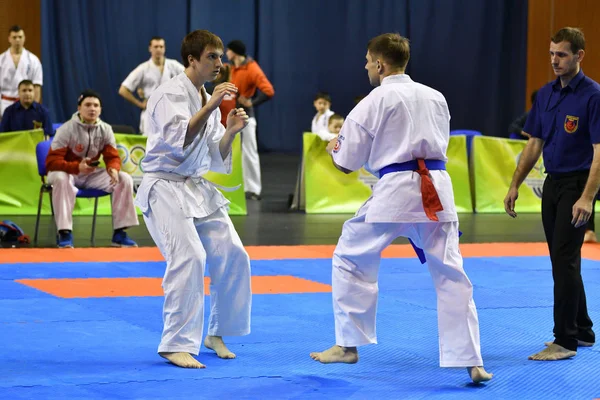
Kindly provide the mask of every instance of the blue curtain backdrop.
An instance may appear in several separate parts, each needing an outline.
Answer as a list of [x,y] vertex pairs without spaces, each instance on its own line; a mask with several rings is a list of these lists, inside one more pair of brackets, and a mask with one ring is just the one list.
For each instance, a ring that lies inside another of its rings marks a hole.
[[131,1],[115,0],[90,1],[68,0],[42,0],[42,61],[44,73],[43,102],[53,111],[53,121],[66,121],[77,110],[77,97],[84,88],[92,88],[101,94],[103,110],[101,118],[109,123],[131,125],[137,130],[139,123],[139,110],[117,94],[121,83],[136,66],[150,58],[148,49],[150,37],[161,36],[166,40],[166,57],[180,60],[180,44],[188,29],[188,0],[135,0]]
[[44,103],[50,107],[56,121],[65,121],[76,109],[76,99],[81,90],[88,87],[99,91],[103,98],[103,119],[110,123],[138,126],[139,111],[120,97],[117,92],[121,82],[133,68],[149,58],[148,41],[153,36],[164,36],[167,46],[167,57],[179,59],[179,46],[186,33],[194,29],[208,29],[220,35],[226,45],[232,39],[241,39],[246,43],[249,54],[256,59],[275,87],[276,97],[257,108],[259,147],[262,151],[300,152],[302,132],[309,130],[314,110],[311,102],[317,91],[328,91],[332,97],[334,111],[346,115],[353,107],[355,97],[365,95],[371,90],[364,67],[367,40],[379,33],[395,31],[411,39],[412,55],[407,72],[416,80],[441,91],[449,102],[453,129],[477,129],[488,135],[505,136],[509,122],[524,111],[527,23],[527,2],[519,0],[305,0],[301,2],[286,0],[171,0],[167,2],[155,0],[106,0],[97,2],[73,0],[43,0],[42,5],[42,57],[44,72]]

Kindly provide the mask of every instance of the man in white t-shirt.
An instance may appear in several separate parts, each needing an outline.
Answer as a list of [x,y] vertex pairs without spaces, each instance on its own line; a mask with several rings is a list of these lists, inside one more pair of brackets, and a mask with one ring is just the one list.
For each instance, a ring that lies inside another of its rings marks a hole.
[[355,107],[347,117],[337,138],[327,145],[335,166],[346,174],[364,167],[381,179],[374,185],[372,196],[363,204],[354,217],[345,222],[341,236],[334,252],[332,281],[336,344],[326,351],[311,353],[312,358],[323,363],[354,363],[358,361],[357,347],[377,342],[375,326],[378,294],[378,273],[382,251],[399,236],[408,237],[421,253],[419,258],[428,265],[437,293],[440,363],[441,367],[466,367],[472,380],[478,383],[493,378],[484,369],[480,349],[478,317],[472,294],[472,285],[464,271],[458,242],[459,232],[451,179],[445,170],[446,154],[449,141],[449,110],[444,96],[438,91],[413,81],[405,72],[410,55],[409,41],[397,34],[383,34],[369,41],[366,66],[370,82],[376,88]]
[[[169,59],[165,57],[165,40],[161,37],[154,37],[150,40],[149,49],[151,58],[134,69],[123,82],[119,90],[119,94],[128,101],[141,109],[139,131],[145,135],[144,118],[147,100],[154,90],[161,84],[176,76],[184,70],[183,65],[174,59]],[[140,95],[140,99],[136,98],[133,93]]]
[[20,26],[17,25],[10,27],[8,40],[11,47],[0,55],[0,120],[5,109],[19,100],[18,95],[18,87],[20,82],[24,80],[29,80],[33,82],[34,86],[34,102],[41,103],[41,88],[43,84],[43,74],[41,62],[37,56],[24,48],[25,38],[25,34],[23,30]]

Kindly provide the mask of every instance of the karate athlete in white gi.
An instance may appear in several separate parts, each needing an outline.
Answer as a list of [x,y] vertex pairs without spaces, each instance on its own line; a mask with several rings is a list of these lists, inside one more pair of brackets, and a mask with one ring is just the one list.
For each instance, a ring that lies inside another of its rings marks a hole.
[[0,55],[0,120],[5,109],[19,100],[18,97],[18,86],[21,81],[26,80],[31,80],[34,85],[34,101],[41,102],[41,87],[43,84],[43,74],[41,62],[37,56],[24,48],[25,38],[24,31],[18,26],[14,26],[10,28],[9,37],[10,48]]
[[136,204],[142,211],[149,232],[167,262],[162,286],[165,294],[163,313],[164,328],[158,353],[177,366],[188,368],[205,368],[191,355],[198,355],[203,334],[204,294],[204,274],[207,263],[209,268],[211,305],[208,332],[203,344],[222,358],[236,358],[223,343],[222,336],[239,336],[249,334],[251,301],[250,268],[249,257],[228,215],[227,208],[228,201],[213,184],[201,177],[210,170],[222,173],[231,173],[231,146],[235,136],[249,122],[246,113],[240,108],[231,110],[228,116],[226,130],[220,122],[219,104],[225,96],[235,94],[237,90],[232,83],[223,83],[215,87],[212,97],[205,92],[204,84],[216,78],[222,65],[223,45],[219,37],[205,30],[197,30],[187,35],[182,42],[181,52],[185,71],[159,87],[148,99],[146,119],[148,138],[145,157],[142,163],[145,172],[136,197]]
[[[183,72],[185,66],[173,59],[169,59],[165,57],[165,40],[160,37],[154,37],[150,40],[149,51],[151,54],[151,59],[139,65],[130,73],[122,83],[118,93],[128,101],[141,109],[139,131],[145,135],[144,118],[147,100],[154,90],[160,85],[168,81],[175,76]],[[134,95],[139,89],[144,98],[138,100]]]
[[357,347],[377,342],[375,325],[378,293],[378,273],[382,251],[399,236],[409,237],[415,246],[423,250],[437,293],[440,363],[441,367],[466,367],[474,383],[489,380],[493,376],[484,370],[480,349],[478,317],[472,295],[472,285],[464,271],[458,242],[459,232],[450,176],[445,172],[446,152],[449,140],[449,113],[446,101],[442,94],[426,86],[414,82],[404,72],[410,56],[409,41],[397,34],[385,34],[372,39],[368,45],[366,68],[370,82],[376,88],[351,111],[344,123],[338,138],[331,141],[328,147],[337,168],[346,173],[364,167],[381,178],[373,187],[373,194],[344,226],[333,257],[333,304],[335,320],[336,344],[327,351],[311,353],[312,358],[323,363],[356,363],[358,359]]

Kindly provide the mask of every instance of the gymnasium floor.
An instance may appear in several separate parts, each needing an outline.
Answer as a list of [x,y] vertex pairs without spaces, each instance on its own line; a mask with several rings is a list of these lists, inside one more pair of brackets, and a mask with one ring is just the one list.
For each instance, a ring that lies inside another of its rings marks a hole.
[[[89,248],[89,217],[75,219],[75,250],[53,249],[53,224],[43,221],[41,249],[0,249],[0,341],[0,399],[213,399],[336,399],[592,399],[600,396],[600,348],[582,348],[574,359],[547,363],[528,361],[527,356],[542,349],[543,342],[552,338],[552,278],[539,215],[522,215],[514,221],[503,215],[461,215],[462,247],[466,270],[474,286],[474,296],[479,312],[483,355],[487,369],[496,375],[490,383],[472,386],[464,369],[439,369],[435,294],[426,266],[420,265],[403,239],[385,251],[381,267],[378,327],[379,344],[362,348],[357,365],[322,365],[310,359],[309,352],[327,348],[334,342],[331,303],[331,254],[346,215],[308,215],[286,212],[286,203],[294,173],[294,162],[280,156],[263,156],[265,189],[263,201],[249,204],[249,216],[234,218],[234,222],[251,256],[253,276],[252,334],[241,338],[225,338],[238,359],[223,361],[204,348],[198,359],[208,366],[203,370],[185,370],[171,366],[156,354],[161,328],[162,294],[160,284],[165,264],[142,225],[129,233],[142,247],[135,249]],[[583,271],[591,319],[600,321],[600,245],[584,245]],[[96,246],[107,245],[110,238],[110,220],[101,216]],[[32,233],[32,217],[8,217]]]

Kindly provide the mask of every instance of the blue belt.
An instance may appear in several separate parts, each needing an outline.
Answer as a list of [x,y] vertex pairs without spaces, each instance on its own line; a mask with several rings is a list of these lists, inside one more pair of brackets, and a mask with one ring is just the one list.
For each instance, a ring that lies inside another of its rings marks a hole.
[[[380,179],[387,174],[394,172],[411,171],[417,171],[419,168],[417,160],[412,160],[407,162],[392,164],[382,168],[379,172]],[[446,170],[446,165],[444,161],[438,160],[425,160],[425,165],[428,170]],[[422,264],[426,263],[426,257],[423,250],[415,245],[413,241],[409,238],[410,243]],[[459,238],[463,233],[459,231]]]
[[[394,172],[411,171],[417,171],[419,168],[417,160],[412,160],[407,162],[392,164],[382,168],[379,172],[380,179],[386,174]],[[425,165],[428,170],[446,170],[446,162],[439,160],[425,160]]]

